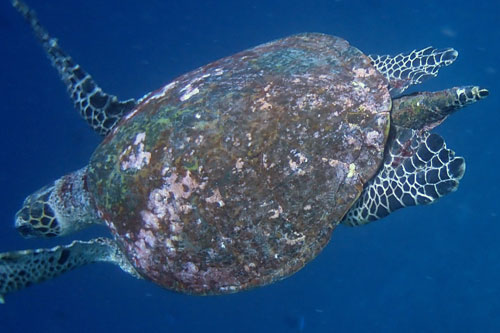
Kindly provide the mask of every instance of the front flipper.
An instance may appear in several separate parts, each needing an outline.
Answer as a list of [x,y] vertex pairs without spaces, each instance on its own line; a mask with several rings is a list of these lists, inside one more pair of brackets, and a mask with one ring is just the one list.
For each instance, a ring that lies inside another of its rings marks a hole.
[[410,86],[417,84],[428,78],[437,76],[438,72],[441,67],[450,65],[455,61],[458,56],[458,52],[452,48],[438,49],[432,47],[428,47],[421,50],[414,50],[408,53],[401,53],[395,56],[383,55],[384,56],[374,55],[369,55],[375,68],[386,77],[389,83],[389,89],[392,97],[399,95]]
[[38,20],[35,12],[24,3],[18,0],[12,0],[12,5],[20,12],[30,25],[36,36],[41,43],[53,65],[58,71],[61,78],[66,85],[69,94],[76,108],[89,125],[101,136],[105,136],[115,125],[121,118],[136,106],[136,102],[133,98],[125,101],[119,101],[116,96],[107,94],[97,85],[89,74],[82,69],[79,65],[74,63],[71,57],[64,52],[57,43],[57,39],[51,37],[41,25]]
[[140,277],[118,248],[115,242],[107,238],[98,238],[88,241],[75,241],[68,245],[55,247],[50,249],[43,249],[16,251],[4,253],[0,253],[0,303],[4,303],[4,295],[24,288],[36,283],[51,279],[63,273],[90,263],[99,262],[106,262],[119,265],[123,270],[137,277]]
[[398,127],[396,126],[391,134],[390,149],[387,150],[383,166],[376,176],[366,184],[360,196],[341,222],[347,225],[354,226],[365,224],[382,218],[400,208],[433,203],[438,199],[456,190],[465,171],[465,160],[461,157],[456,157],[454,152],[446,148],[444,140],[437,134]]

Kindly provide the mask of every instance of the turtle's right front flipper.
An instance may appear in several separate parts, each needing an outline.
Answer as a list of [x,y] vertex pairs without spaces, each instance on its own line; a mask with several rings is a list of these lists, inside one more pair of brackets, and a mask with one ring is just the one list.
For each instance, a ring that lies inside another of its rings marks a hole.
[[118,248],[115,242],[107,238],[97,238],[89,241],[75,241],[68,245],[46,249],[26,250],[0,253],[0,303],[4,302],[4,295],[24,288],[36,283],[39,283],[53,278],[63,273],[90,263],[99,262],[107,262],[117,264],[125,271],[137,277],[139,277],[135,270],[125,258],[122,253]]
[[133,98],[125,101],[119,101],[116,96],[107,94],[97,85],[89,74],[82,69],[79,65],[74,63],[71,57],[64,52],[59,46],[56,39],[51,37],[39,22],[35,12],[23,2],[18,0],[12,0],[12,5],[20,12],[30,25],[36,36],[41,43],[53,65],[58,71],[67,88],[69,94],[80,114],[94,130],[102,136],[105,136],[123,116],[129,112],[137,103]]

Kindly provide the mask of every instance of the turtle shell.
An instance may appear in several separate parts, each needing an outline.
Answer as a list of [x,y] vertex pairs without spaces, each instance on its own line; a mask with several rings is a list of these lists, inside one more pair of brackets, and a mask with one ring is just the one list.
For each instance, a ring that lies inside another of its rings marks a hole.
[[372,177],[381,164],[389,128],[391,100],[385,79],[372,66],[368,57],[341,38],[320,34],[300,34],[268,43],[214,62],[182,76],[160,89],[147,95],[133,111],[125,117],[96,150],[90,161],[88,184],[99,213],[106,222],[125,254],[143,277],[169,289],[194,294],[216,294],[233,292],[273,282],[297,271],[316,256],[330,240],[332,231],[359,195],[364,183]]

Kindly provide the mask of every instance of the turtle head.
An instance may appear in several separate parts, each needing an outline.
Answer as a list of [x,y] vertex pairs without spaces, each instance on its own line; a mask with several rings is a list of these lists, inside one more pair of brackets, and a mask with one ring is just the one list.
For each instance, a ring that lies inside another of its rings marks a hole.
[[26,198],[21,209],[17,213],[15,219],[15,227],[24,238],[40,237],[53,237],[61,235],[61,227],[56,216],[54,208],[51,204],[50,199],[55,187],[52,185],[50,186],[46,186],[37,191]]
[[102,223],[98,217],[95,209],[91,202],[89,194],[86,185],[86,167],[56,180],[53,184],[43,187],[26,198],[21,209],[17,213],[15,219],[15,226],[21,235],[26,238],[39,237],[47,238],[65,235],[81,229],[91,224]]
[[393,99],[391,118],[392,124],[406,128],[431,130],[442,122],[450,115],[460,109],[470,104],[474,103],[487,97],[489,94],[488,90],[479,86],[460,86],[434,92],[421,92],[403,96]]

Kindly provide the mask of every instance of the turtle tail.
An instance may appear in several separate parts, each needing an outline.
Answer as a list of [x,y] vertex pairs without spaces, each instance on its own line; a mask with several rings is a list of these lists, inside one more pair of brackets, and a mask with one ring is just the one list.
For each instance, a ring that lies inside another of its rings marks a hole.
[[365,224],[380,219],[401,208],[406,207],[433,203],[440,198],[456,190],[465,171],[465,160],[461,157],[457,157],[453,151],[447,148],[442,136],[422,130],[415,130],[395,126],[389,138],[389,146],[387,150],[383,165],[376,176],[366,184],[360,196],[345,216],[342,222],[347,225],[354,226]]
[[4,303],[4,295],[24,288],[37,283],[57,277],[63,273],[93,262],[108,262],[117,264],[126,271],[138,277],[138,275],[124,257],[113,240],[106,238],[97,238],[89,241],[75,241],[68,245],[58,246],[48,249],[26,250],[0,253],[0,303]]
[[123,101],[119,101],[117,97],[103,92],[90,75],[82,69],[80,65],[74,63],[73,59],[59,46],[56,38],[52,38],[40,23],[35,12],[23,2],[19,0],[12,0],[12,5],[26,20],[30,25],[35,35],[42,45],[53,65],[57,70],[61,78],[66,85],[69,94],[76,108],[92,129],[102,136],[107,135],[112,128],[116,125],[121,118],[135,107],[137,102],[133,99]]

